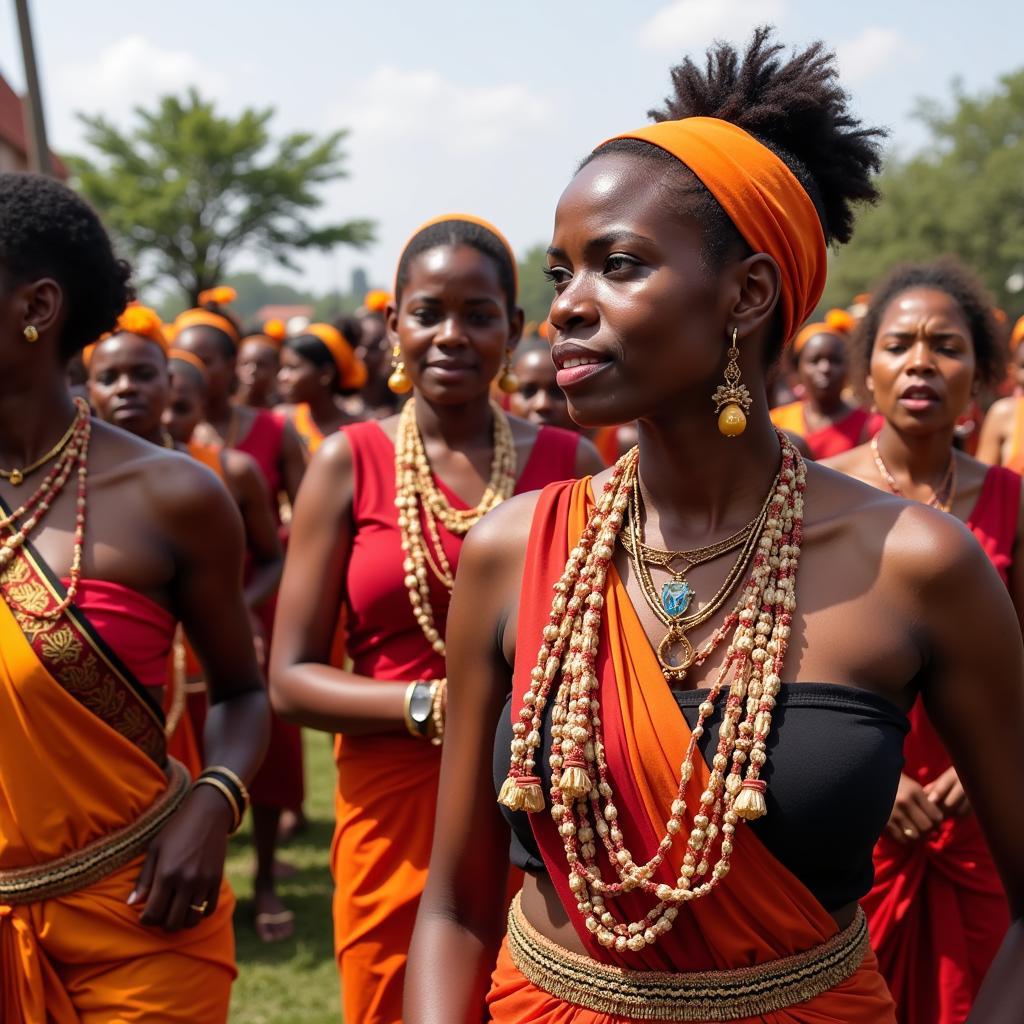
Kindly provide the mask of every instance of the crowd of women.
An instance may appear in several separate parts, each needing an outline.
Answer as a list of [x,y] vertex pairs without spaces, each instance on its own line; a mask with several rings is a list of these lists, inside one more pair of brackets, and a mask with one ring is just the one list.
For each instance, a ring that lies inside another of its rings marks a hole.
[[515,255],[498,228],[468,213],[441,215],[416,229],[398,256],[393,287],[338,323],[240,324],[228,289],[214,289],[168,324],[140,302],[96,215],[70,189],[36,176],[0,174],[0,1021],[35,1023],[225,1022],[234,973],[232,894],[222,878],[228,838],[252,810],[256,932],[268,943],[290,936],[295,921],[276,891],[278,837],[303,825],[302,727],[333,735],[337,768],[333,924],[347,1024],[714,1022],[793,1024],[985,1024],[1018,1021],[1024,1001],[1024,653],[1023,649],[1024,317],[1013,325],[954,257],[894,268],[849,305],[818,318],[828,249],[850,240],[856,204],[874,201],[882,133],[852,116],[828,51],[818,44],[790,55],[762,29],[744,51],[723,44],[672,69],[673,91],[648,124],[597,145],[558,198],[548,262],[553,298],[545,324],[524,325]]

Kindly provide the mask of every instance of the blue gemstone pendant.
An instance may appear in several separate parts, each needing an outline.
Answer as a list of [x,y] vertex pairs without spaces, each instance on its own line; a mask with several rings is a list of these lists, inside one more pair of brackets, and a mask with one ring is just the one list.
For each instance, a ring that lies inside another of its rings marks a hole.
[[661,597],[663,608],[668,615],[674,618],[678,618],[686,613],[694,594],[693,590],[685,580],[673,580],[665,583],[662,588]]

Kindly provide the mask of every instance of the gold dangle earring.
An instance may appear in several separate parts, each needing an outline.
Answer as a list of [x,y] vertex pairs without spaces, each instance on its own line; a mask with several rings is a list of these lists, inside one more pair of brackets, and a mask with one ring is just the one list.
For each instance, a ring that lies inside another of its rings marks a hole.
[[399,395],[408,393],[414,385],[407,372],[401,356],[400,346],[395,344],[392,354],[392,371],[387,382],[389,389],[394,393]]
[[718,386],[712,397],[718,417],[718,427],[721,433],[727,437],[737,437],[745,431],[747,421],[746,414],[751,410],[752,398],[748,389],[741,381],[741,373],[738,363],[739,350],[737,342],[738,329],[734,327],[732,331],[731,343],[727,353],[727,363],[724,373],[725,383]]
[[519,382],[512,368],[511,359],[511,351],[506,350],[506,353],[502,371],[497,382],[498,387],[504,394],[513,394],[519,390]]
[[34,343],[38,340],[39,336],[37,328],[33,325],[27,325],[23,331],[23,336],[28,343]]

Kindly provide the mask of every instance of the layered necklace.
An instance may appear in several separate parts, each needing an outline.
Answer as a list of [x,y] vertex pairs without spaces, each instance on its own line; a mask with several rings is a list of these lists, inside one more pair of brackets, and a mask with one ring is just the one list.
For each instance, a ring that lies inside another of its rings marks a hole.
[[[638,458],[636,448],[619,460],[559,580],[528,689],[513,728],[509,771],[498,801],[513,810],[542,811],[546,802],[535,769],[545,711],[553,688],[550,811],[564,846],[569,869],[569,884],[588,929],[602,946],[638,952],[670,930],[682,904],[709,894],[728,874],[737,825],[765,814],[765,782],[760,778],[795,607],[796,576],[802,540],[806,465],[783,434],[781,465],[763,514],[750,530],[756,541],[749,577],[736,604],[710,640],[708,654],[731,636],[723,663],[699,707],[664,833],[651,860],[637,864],[620,829],[606,756],[597,672],[604,593],[617,539],[630,515]],[[686,835],[686,789],[693,776],[696,745],[723,692],[727,692],[716,750],[698,810]],[[630,921],[616,913],[615,898],[630,892],[650,895],[654,904],[644,917]],[[676,884],[656,882],[655,875],[677,842],[686,844]],[[602,845],[615,878],[606,881],[597,852]]]
[[[81,399],[75,399],[76,414],[71,426],[58,446],[51,450],[49,458],[57,460],[36,491],[20,506],[8,514],[0,516],[0,531],[6,534],[0,542],[0,575],[5,571],[66,485],[73,471],[77,470],[77,490],[73,554],[66,596],[53,608],[42,613],[19,601],[13,588],[4,588],[4,597],[10,607],[36,619],[54,620],[60,617],[75,600],[81,580],[85,532],[88,452],[91,433],[91,419],[88,405]],[[35,469],[46,463],[36,462]]]
[[[949,464],[939,486],[925,504],[948,513],[951,511],[955,499],[957,478],[955,450],[951,448]],[[871,450],[874,461],[879,474],[889,490],[897,496],[905,497],[895,478],[882,459],[876,435],[871,442]]]
[[512,434],[506,415],[496,403],[491,403],[494,428],[490,477],[484,495],[476,506],[466,509],[454,509],[435,481],[415,418],[415,397],[404,405],[399,418],[396,441],[395,482],[398,523],[404,557],[403,567],[405,584],[416,620],[432,649],[443,657],[447,648],[436,626],[430,597],[428,573],[432,573],[450,593],[454,583],[454,573],[442,545],[439,526],[461,537],[489,511],[513,494],[517,460]]
[[[669,631],[656,648],[656,655],[666,679],[676,682],[684,680],[690,668],[703,662],[713,649],[707,645],[696,651],[686,634],[709,620],[723,605],[750,564],[755,552],[760,531],[767,516],[774,485],[756,516],[738,531],[720,542],[696,549],[672,551],[653,548],[644,543],[643,504],[638,475],[634,480],[628,512],[628,528],[619,533],[619,540],[630,556],[632,566],[646,601]],[[714,560],[737,548],[741,549],[722,585],[710,601],[694,613],[686,614],[695,594],[685,575],[694,567]],[[651,564],[667,571],[671,576],[658,593],[650,571]]]

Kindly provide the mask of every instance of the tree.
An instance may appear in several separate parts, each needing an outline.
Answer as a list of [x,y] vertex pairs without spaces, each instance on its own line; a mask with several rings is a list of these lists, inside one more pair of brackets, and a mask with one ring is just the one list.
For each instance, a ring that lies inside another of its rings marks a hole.
[[361,246],[373,239],[373,223],[362,219],[318,227],[309,218],[322,204],[320,187],[345,176],[343,143],[347,134],[343,129],[320,139],[301,131],[273,143],[268,127],[275,111],[247,109],[236,118],[218,114],[213,105],[192,89],[184,98],[164,96],[153,111],[136,108],[134,125],[124,133],[102,117],[80,116],[86,128],[86,140],[99,157],[72,156],[69,161],[77,188],[90,200],[136,263],[144,280],[178,284],[194,304],[200,291],[222,282],[232,259],[242,251],[254,251],[292,270],[296,251],[312,248],[329,249],[338,244]]
[[545,277],[543,272],[547,267],[546,245],[538,244],[531,247],[519,262],[519,296],[520,304],[524,311],[526,321],[539,323],[547,319],[554,293],[552,285]]
[[1008,290],[1007,280],[1024,270],[1024,74],[1024,69],[1001,77],[994,92],[970,97],[955,83],[952,107],[947,109],[937,102],[920,102],[915,116],[928,127],[932,142],[923,152],[907,160],[892,159],[881,177],[882,201],[861,215],[853,241],[835,256],[824,305],[846,305],[854,294],[868,290],[873,281],[893,263],[906,260],[927,260],[946,253],[958,256],[980,275],[999,304],[1014,317],[1024,312],[1024,293]]

